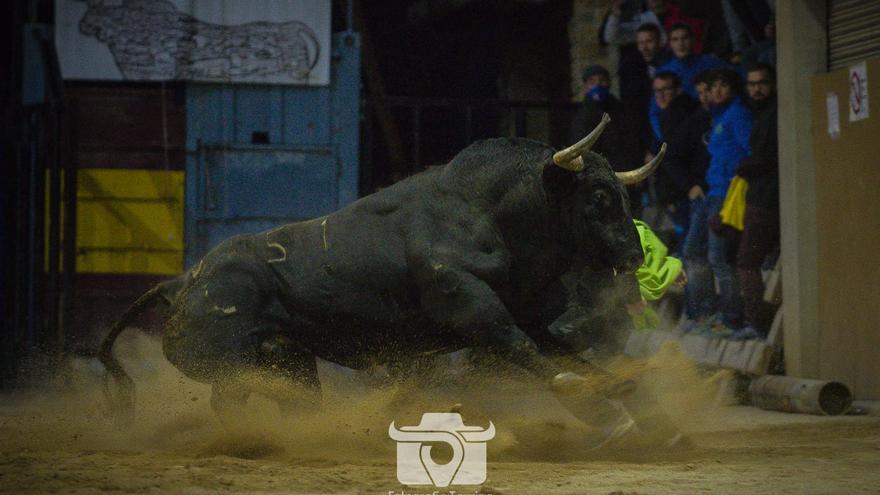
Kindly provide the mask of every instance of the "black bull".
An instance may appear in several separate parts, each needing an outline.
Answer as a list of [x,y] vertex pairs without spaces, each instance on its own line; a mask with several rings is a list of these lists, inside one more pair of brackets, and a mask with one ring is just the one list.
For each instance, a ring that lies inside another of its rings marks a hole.
[[[172,306],[162,345],[167,359],[189,377],[212,385],[212,405],[219,414],[240,405],[250,391],[236,378],[249,371],[264,373],[319,392],[315,357],[357,369],[368,364],[475,346],[522,367],[548,382],[564,371],[541,355],[532,336],[547,334],[547,314],[536,319],[534,311],[546,311],[549,296],[558,298],[560,277],[574,266],[585,264],[631,274],[644,260],[622,183],[604,158],[586,150],[577,153],[575,172],[554,164],[554,150],[545,144],[525,139],[495,139],[478,142],[459,153],[448,165],[433,168],[366,197],[330,215],[252,235],[240,235],[222,242],[184,275],[146,293],[113,328],[102,346],[101,359],[120,384],[122,409],[133,409],[133,384],[111,353],[113,341],[135,314],[152,299],[162,295]],[[287,399],[275,397],[284,408]]]

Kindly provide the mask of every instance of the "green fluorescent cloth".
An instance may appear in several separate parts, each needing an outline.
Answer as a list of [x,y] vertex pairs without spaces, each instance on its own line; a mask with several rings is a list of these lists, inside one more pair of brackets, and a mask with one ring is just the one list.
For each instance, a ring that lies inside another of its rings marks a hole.
[[647,301],[653,301],[659,299],[682,272],[682,261],[668,255],[668,249],[656,236],[647,224],[639,220],[634,220],[639,236],[645,259],[644,263],[636,272],[642,297]]
[[[645,259],[644,263],[636,272],[642,298],[647,301],[653,301],[660,298],[677,278],[682,270],[682,262],[678,259],[667,255],[669,250],[656,236],[647,224],[639,220],[634,220],[639,236]],[[641,314],[630,313],[635,329],[642,331],[652,331],[660,325],[659,317],[649,304]]]

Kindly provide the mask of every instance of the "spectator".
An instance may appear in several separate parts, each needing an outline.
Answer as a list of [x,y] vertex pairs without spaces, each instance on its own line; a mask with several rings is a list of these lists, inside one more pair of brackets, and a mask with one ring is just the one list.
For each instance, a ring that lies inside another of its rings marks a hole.
[[731,52],[731,45],[729,31],[724,19],[722,0],[678,0],[678,4],[685,15],[703,20],[702,30],[703,34],[703,47],[701,53],[713,53],[721,58],[726,59],[726,55]]
[[656,313],[647,302],[659,300],[673,284],[679,287],[686,286],[687,276],[683,269],[681,261],[673,256],[668,256],[668,249],[645,222],[634,219],[642,247],[644,258],[643,264],[636,272],[641,298],[638,302],[626,304],[627,310],[633,320],[635,328],[639,330],[654,330],[658,328],[660,320]]
[[649,122],[649,110],[653,93],[652,81],[658,67],[668,60],[669,51],[661,46],[661,30],[655,23],[645,23],[639,27],[636,33],[636,48],[627,50],[621,50],[619,70],[621,100],[627,129],[625,134],[630,137],[633,153],[628,156],[627,162],[638,163],[652,144],[653,137]]
[[669,33],[669,45],[674,57],[658,70],[672,72],[678,75],[681,80],[684,92],[694,98],[698,97],[694,84],[694,80],[697,74],[709,69],[720,68],[725,65],[722,60],[712,55],[696,54],[693,50],[693,30],[688,24],[678,23],[671,26]]
[[[652,127],[656,127],[655,132],[655,139],[651,151],[645,159],[651,159],[659,149],[661,143],[667,140],[668,136],[672,135],[686,118],[693,112],[698,103],[687,95],[682,92],[680,81],[676,75],[670,72],[659,72],[655,77],[653,85],[655,106],[660,110],[659,114],[652,113]],[[677,187],[666,174],[660,173],[654,175],[651,179],[653,187],[653,198],[659,211],[675,211],[674,205],[678,201]],[[676,222],[674,213],[671,217],[674,226]]]
[[670,32],[673,26],[677,24],[685,24],[690,27],[693,35],[693,53],[704,53],[704,41],[703,43],[705,20],[698,18],[684,15],[681,8],[675,3],[671,1],[657,0],[646,0],[646,6],[657,16],[666,32]]
[[655,145],[652,150],[652,154],[656,154],[660,144],[697,106],[698,102],[683,92],[680,80],[676,74],[671,72],[658,72],[654,78],[653,85],[654,103],[650,118],[651,125],[655,140]]
[[[703,196],[708,187],[705,181],[705,175],[710,160],[706,147],[708,132],[710,128],[711,118],[709,112],[709,80],[712,76],[712,71],[705,71],[697,76],[695,83],[699,96],[699,105],[674,130],[666,132],[667,153],[658,172],[658,179],[670,185],[668,189],[675,195],[668,202],[668,210],[675,226],[677,245],[676,251],[680,250],[689,225],[689,206],[691,201]],[[693,305],[687,309],[687,317],[693,320],[699,312],[694,301],[689,301],[686,294],[686,300]]]
[[745,327],[733,334],[732,338],[743,339],[766,337],[773,315],[773,308],[763,300],[764,287],[761,275],[761,267],[766,257],[779,245],[779,224],[777,110],[775,88],[775,71],[769,65],[758,64],[748,67],[746,86],[754,121],[750,139],[751,155],[739,163],[736,173],[748,181],[744,226],[737,257],[737,265],[743,298]]
[[710,302],[714,300],[715,289],[711,276],[705,275],[710,267],[718,281],[720,315],[714,317],[708,313],[709,307],[704,306],[696,311],[696,318],[708,318],[704,323],[716,334],[727,335],[741,327],[742,307],[734,266],[729,255],[732,249],[731,241],[709,229],[708,220],[720,211],[730,182],[739,163],[750,154],[749,140],[752,126],[751,113],[738,96],[741,83],[738,73],[730,70],[713,71],[709,99],[712,118],[710,135],[707,147],[710,157],[709,166],[706,173],[707,192],[697,191],[691,205],[690,229],[685,240],[684,255],[691,286],[690,296],[697,305],[702,301]]
[[584,137],[598,125],[604,113],[608,113],[612,119],[599,139],[592,149],[605,156],[616,170],[624,170],[632,166],[627,163],[622,163],[619,158],[622,149],[620,135],[620,129],[624,122],[621,116],[621,103],[610,91],[610,75],[607,69],[600,65],[591,65],[585,69],[582,77],[585,87],[585,94],[583,103],[576,113],[573,119],[570,136],[571,142],[576,142]]
[[655,23],[645,23],[639,27],[636,36],[637,43],[632,49],[622,50],[620,56],[619,70],[621,99],[625,102],[631,101],[635,104],[643,106],[643,110],[647,116],[647,109],[651,96],[651,82],[658,68],[669,60],[670,55],[669,51],[663,48],[660,40],[661,30]]
[[776,67],[775,19],[771,16],[769,23],[764,28],[765,39],[755,44],[743,51],[742,56],[742,64],[747,67],[759,64],[764,64],[772,67]]
[[661,46],[666,43],[666,37],[662,29],[662,23],[655,13],[650,9],[638,9],[634,10],[623,0],[612,0],[610,9],[600,28],[600,43],[604,45],[612,44],[624,46],[636,43],[636,33],[639,27],[647,23],[656,25],[660,31]]
[[771,21],[772,12],[766,0],[721,0],[723,16],[727,25],[734,52],[741,53],[751,46],[764,40],[766,35],[765,28]]
[[[585,84],[586,92],[583,103],[574,116],[572,123],[570,136],[571,142],[576,142],[584,137],[598,125],[604,113],[608,113],[611,120],[592,150],[605,156],[615,171],[625,171],[632,168],[632,146],[627,146],[628,140],[623,137],[627,135],[626,120],[623,116],[621,103],[610,91],[610,76],[608,70],[599,65],[591,65],[585,69],[582,78]],[[628,187],[631,206],[636,213],[640,210],[640,195],[636,186]],[[636,161],[642,157],[635,157]]]
[[646,23],[657,25],[660,30],[661,47],[667,43],[666,34],[673,24],[682,23],[689,25],[694,33],[694,53],[702,53],[703,45],[703,28],[704,20],[683,15],[681,9],[674,2],[666,0],[646,0],[640,9],[625,8],[629,2],[622,0],[612,0],[609,12],[606,16],[600,29],[600,43],[605,44],[614,44],[625,46],[636,42],[636,35],[639,27]]

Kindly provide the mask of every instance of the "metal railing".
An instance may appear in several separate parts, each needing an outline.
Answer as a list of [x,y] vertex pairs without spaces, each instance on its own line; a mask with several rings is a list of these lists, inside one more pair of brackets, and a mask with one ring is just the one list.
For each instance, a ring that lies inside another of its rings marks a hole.
[[12,360],[3,378],[16,381],[29,378],[22,376],[19,367],[29,359],[53,359],[65,351],[67,331],[72,319],[75,282],[76,193],[75,128],[72,110],[66,102],[54,44],[44,30],[25,24],[37,46],[45,69],[43,82],[45,91],[41,102],[15,105],[13,109],[17,122],[16,157],[15,225],[13,283],[15,288],[10,331],[3,347]]

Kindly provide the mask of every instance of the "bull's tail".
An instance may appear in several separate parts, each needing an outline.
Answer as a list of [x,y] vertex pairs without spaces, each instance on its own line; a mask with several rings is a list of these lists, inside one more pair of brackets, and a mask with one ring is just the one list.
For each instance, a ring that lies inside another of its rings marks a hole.
[[[103,391],[105,398],[115,415],[117,421],[120,425],[127,426],[132,424],[134,420],[135,394],[134,382],[122,367],[118,360],[112,355],[112,348],[115,341],[125,328],[157,299],[162,299],[161,285],[157,285],[139,297],[126,311],[114,325],[103,341],[98,354],[98,358],[108,372],[105,376]],[[110,390],[110,385],[109,381],[111,376],[118,385],[118,394],[115,398]]]

